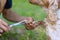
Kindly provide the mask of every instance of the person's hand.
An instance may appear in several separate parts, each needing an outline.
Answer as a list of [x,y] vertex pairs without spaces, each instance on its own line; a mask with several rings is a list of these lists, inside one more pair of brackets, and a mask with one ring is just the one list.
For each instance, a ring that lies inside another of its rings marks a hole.
[[27,21],[25,22],[25,26],[27,30],[31,30],[35,28],[37,26],[33,23],[33,19],[30,17],[26,18]]
[[0,19],[0,37],[5,31],[6,33],[9,29],[8,24],[7,26],[7,22],[6,24],[3,20]]

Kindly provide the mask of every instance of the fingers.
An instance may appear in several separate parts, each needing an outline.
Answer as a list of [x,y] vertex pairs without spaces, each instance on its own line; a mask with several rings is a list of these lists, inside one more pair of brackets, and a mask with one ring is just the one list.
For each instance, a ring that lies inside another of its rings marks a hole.
[[0,30],[0,37],[4,31],[1,29]]
[[4,30],[6,33],[8,30],[8,28],[3,25],[0,25],[0,29]]
[[33,22],[33,18],[29,17],[25,19],[27,20],[26,23],[28,23]]
[[8,28],[7,25],[8,27],[8,24],[0,19],[0,23],[3,25]]
[[0,25],[5,31],[6,29],[9,30],[8,24],[0,19]]
[[35,28],[37,26],[35,24],[31,23],[26,23],[25,25],[27,30],[31,30]]
[[0,22],[5,25],[9,25],[8,24],[0,19]]
[[27,24],[25,24],[26,29],[29,30],[32,28],[30,26],[28,22]]
[[29,17],[25,19],[28,21],[25,22],[25,26],[27,30],[31,30],[35,28],[37,26],[32,22],[34,21],[33,18]]
[[4,30],[0,29],[0,33],[3,33],[3,31]]
[[5,32],[9,31],[9,28],[7,23],[6,23],[0,19],[0,36]]

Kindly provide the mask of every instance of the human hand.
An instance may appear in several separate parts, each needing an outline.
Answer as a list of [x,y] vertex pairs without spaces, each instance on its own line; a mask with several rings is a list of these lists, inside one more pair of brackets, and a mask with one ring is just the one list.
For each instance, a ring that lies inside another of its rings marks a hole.
[[33,23],[33,19],[30,17],[26,18],[27,21],[25,23],[25,27],[27,30],[31,30],[35,28],[37,26]]
[[4,21],[0,19],[0,36],[5,32],[9,31],[9,29],[8,24],[4,22]]

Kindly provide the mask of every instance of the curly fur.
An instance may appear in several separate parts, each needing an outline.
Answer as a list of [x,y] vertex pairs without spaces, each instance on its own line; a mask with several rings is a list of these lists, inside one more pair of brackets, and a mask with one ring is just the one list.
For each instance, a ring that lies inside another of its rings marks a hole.
[[56,12],[58,8],[58,1],[56,0],[30,0],[30,3],[35,4],[41,6],[42,6],[42,8],[46,11],[47,15],[46,20],[48,20],[48,23],[52,24],[56,24],[55,23],[57,20],[57,14],[56,16],[57,13]]
[[[30,0],[30,3],[32,3],[32,4],[36,4],[36,5],[42,6],[43,9],[44,9],[47,15],[44,21],[45,23],[42,22],[42,23],[40,22],[40,24],[46,26],[46,33],[48,37],[47,40],[55,40],[56,39],[56,40],[60,40],[60,39],[58,39],[59,37],[57,33],[59,33],[59,31],[60,29],[59,29],[59,26],[60,26],[58,23],[60,22],[58,22],[57,11],[60,5],[59,4],[60,3],[59,0]],[[56,38],[56,34],[58,37]],[[43,23],[43,24],[42,23]],[[59,30],[58,29],[59,29]],[[55,31],[56,31],[56,32]]]

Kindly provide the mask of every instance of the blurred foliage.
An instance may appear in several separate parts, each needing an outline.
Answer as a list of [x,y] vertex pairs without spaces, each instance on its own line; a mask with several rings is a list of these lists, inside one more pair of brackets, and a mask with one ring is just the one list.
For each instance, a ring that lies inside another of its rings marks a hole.
[[[45,29],[44,29],[41,27],[40,26],[33,30],[26,30],[24,26],[23,25],[19,25],[19,26],[12,28],[14,29],[9,32],[3,34],[0,38],[0,40],[46,40],[46,38]],[[34,5],[30,4],[28,0],[12,0],[13,2],[12,10],[14,11],[21,16],[33,17],[35,20],[44,20],[45,15],[46,16],[42,8],[39,6]],[[0,18],[2,19],[8,23],[8,24],[12,24],[12,23],[7,21],[1,17]],[[20,32],[21,32],[21,28],[22,29],[22,33],[20,33],[18,33],[20,29]],[[12,34],[12,32],[13,32],[13,33]]]

